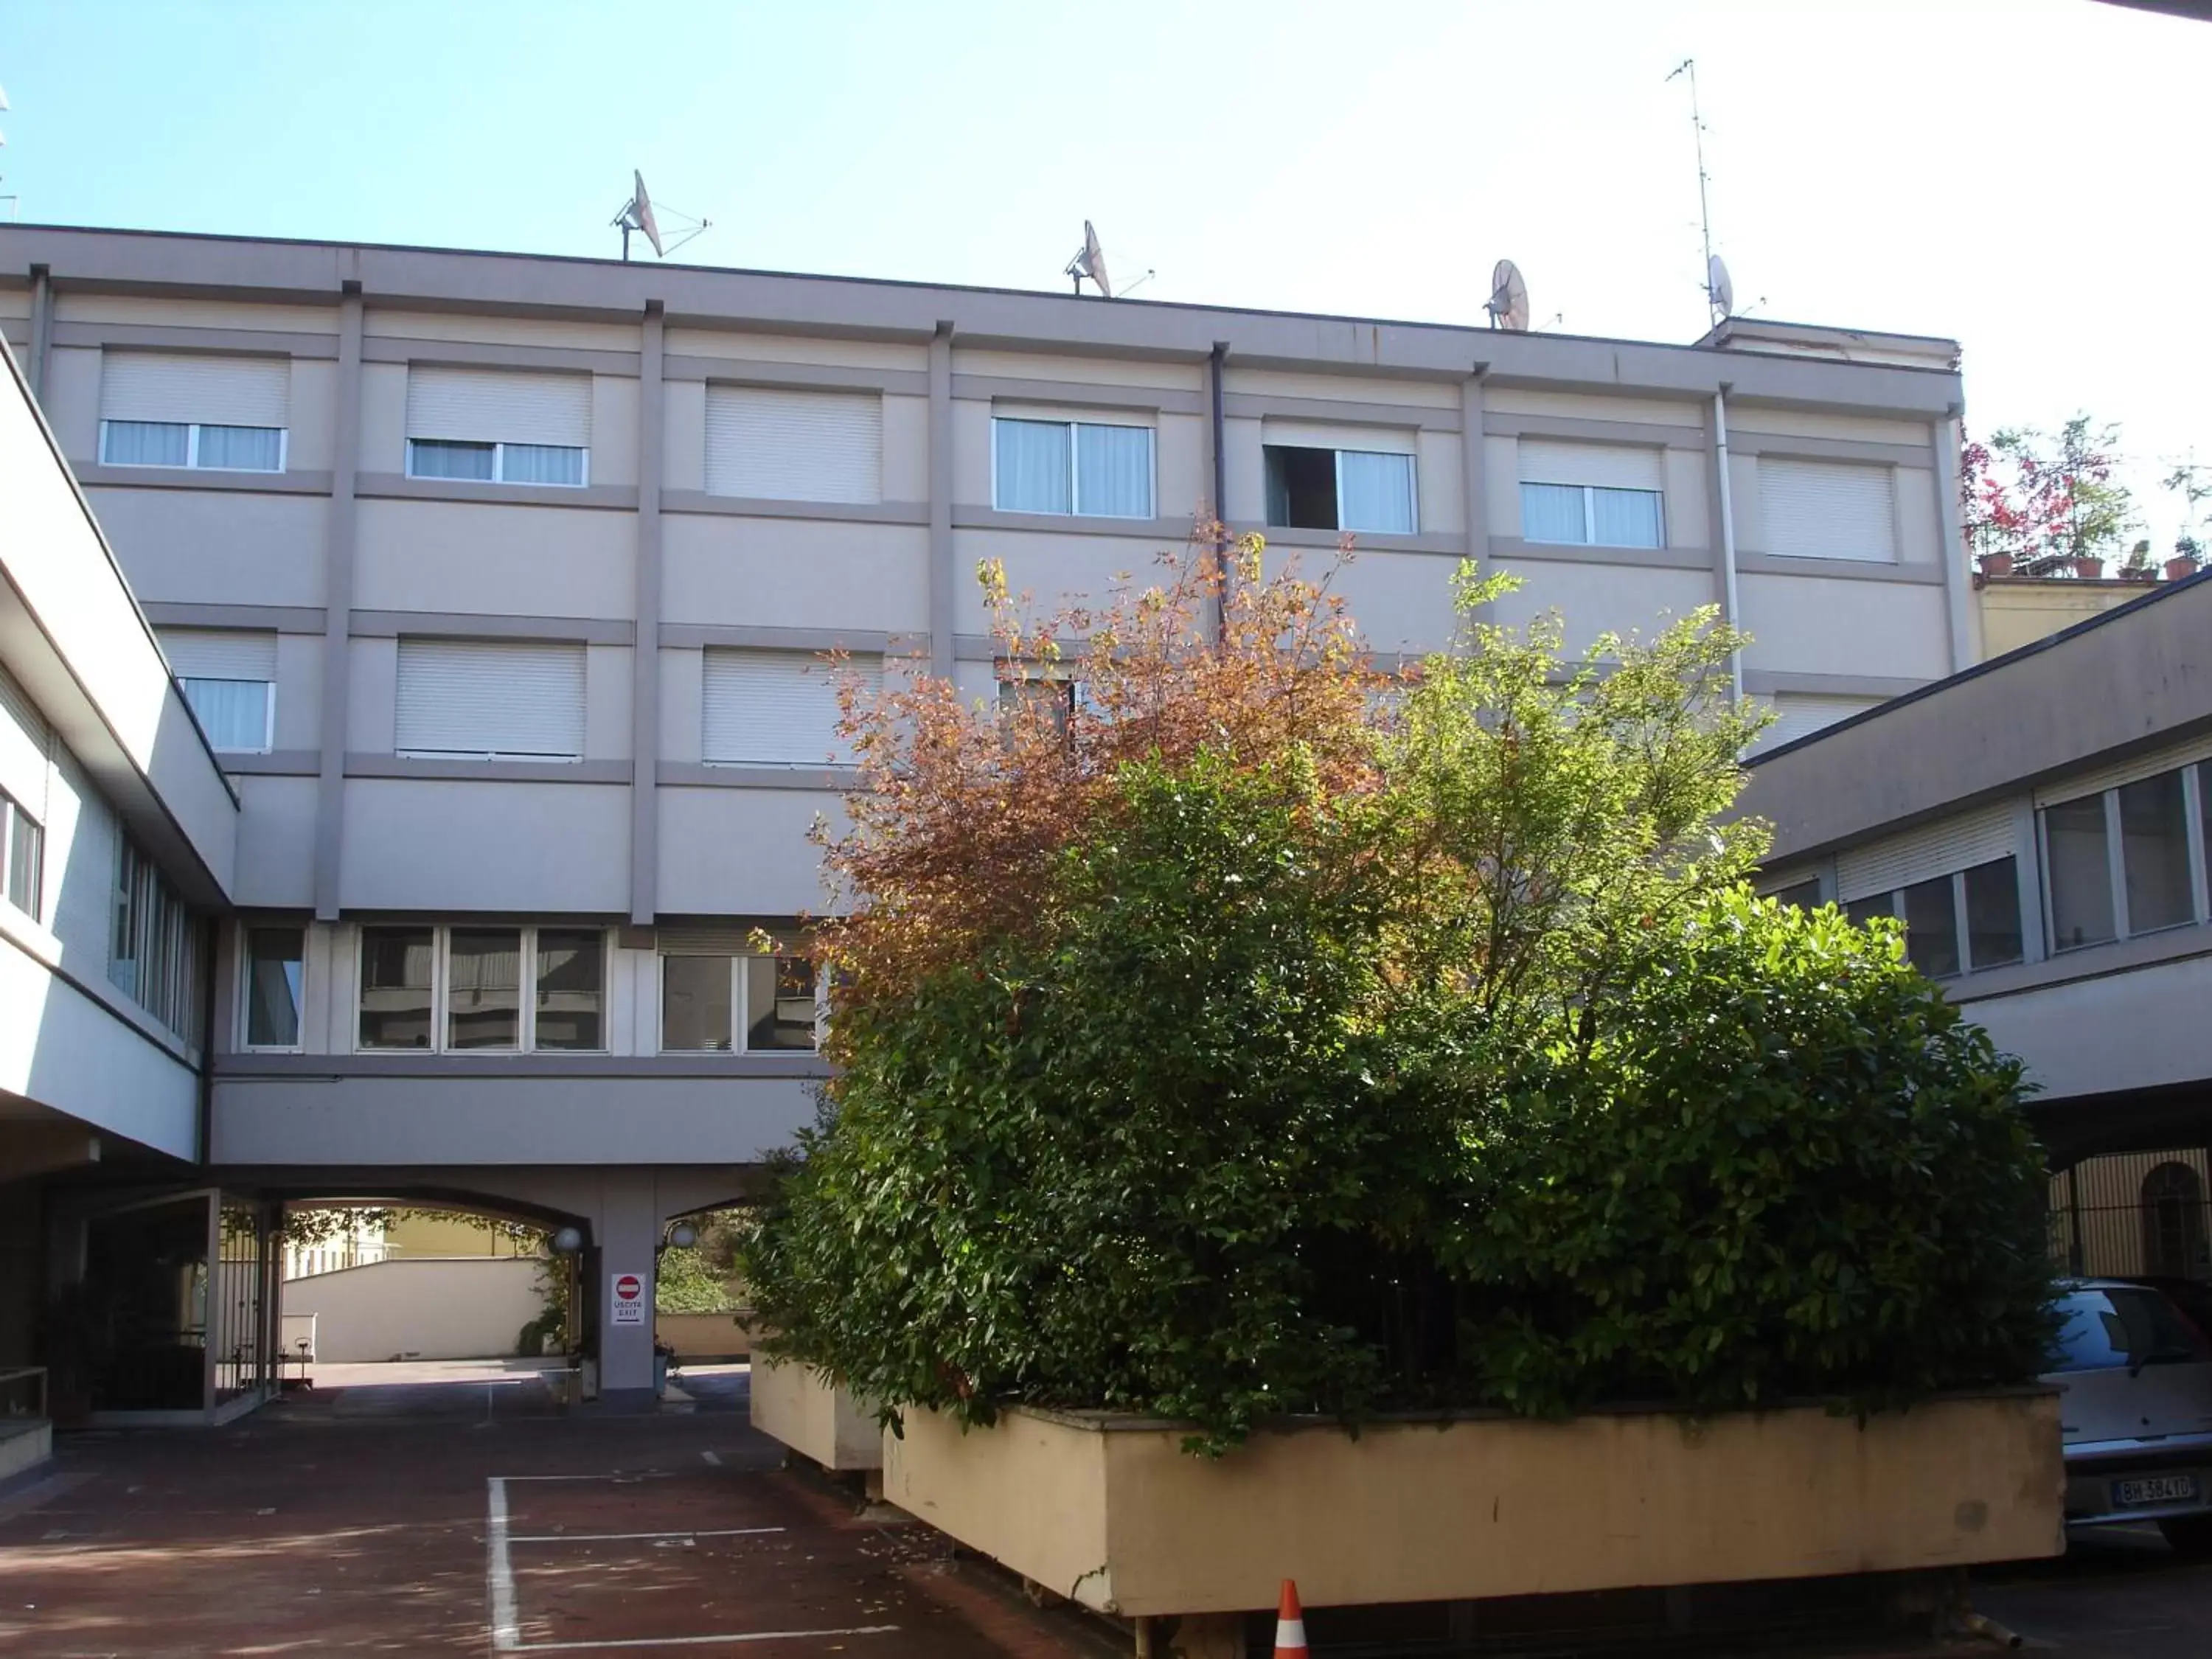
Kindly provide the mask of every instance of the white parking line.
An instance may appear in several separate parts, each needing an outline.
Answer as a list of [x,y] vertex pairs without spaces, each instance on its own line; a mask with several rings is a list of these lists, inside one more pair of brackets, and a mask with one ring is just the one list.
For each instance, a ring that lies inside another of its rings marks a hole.
[[708,1635],[524,1643],[520,1638],[519,1613],[509,1548],[514,1544],[746,1535],[781,1533],[787,1529],[780,1527],[647,1533],[584,1534],[510,1534],[507,1487],[513,1480],[605,1480],[620,1484],[642,1478],[662,1478],[657,1472],[648,1476],[563,1475],[488,1477],[487,1571],[490,1642],[494,1652],[514,1653],[679,1648],[894,1633],[900,1628],[894,1625],[768,1632],[730,1632]]
[[507,1540],[512,1544],[630,1540],[750,1535],[782,1533],[787,1529],[780,1526],[716,1529],[683,1529],[605,1534],[514,1534]]

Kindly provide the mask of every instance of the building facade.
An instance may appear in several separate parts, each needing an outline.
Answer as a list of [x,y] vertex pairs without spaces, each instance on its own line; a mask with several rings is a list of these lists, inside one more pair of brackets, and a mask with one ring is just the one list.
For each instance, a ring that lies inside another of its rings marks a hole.
[[1912,959],[2028,1071],[2028,1110],[2052,1156],[2055,1249],[2077,1271],[2212,1279],[2212,1050],[2202,1016],[2212,988],[2212,688],[2205,671],[2212,624],[2212,572],[2146,588],[2136,600],[1844,724],[1754,757],[1742,806],[1777,826],[1763,885],[1802,902],[1837,902],[1855,917],[1896,916]]
[[1334,580],[1379,653],[1425,653],[1453,638],[1449,578],[1464,558],[1523,577],[1501,620],[1559,609],[1573,644],[1713,604],[1749,630],[1743,686],[1778,706],[1778,740],[1816,729],[1977,661],[1979,625],[1953,514],[1961,390],[1950,342],[1734,321],[1690,346],[717,270],[366,246],[0,226],[0,325],[235,795],[236,858],[204,914],[212,939],[204,1162],[257,1194],[496,1200],[580,1226],[605,1386],[644,1387],[651,1332],[611,1323],[610,1275],[643,1274],[671,1216],[743,1196],[753,1170],[813,1114],[821,989],[799,919],[824,902],[806,830],[840,802],[828,649],[872,674],[936,673],[988,702],[1000,673],[974,567],[993,558],[1042,605],[1135,581],[1215,516],[1313,568],[1352,536],[1358,556]]

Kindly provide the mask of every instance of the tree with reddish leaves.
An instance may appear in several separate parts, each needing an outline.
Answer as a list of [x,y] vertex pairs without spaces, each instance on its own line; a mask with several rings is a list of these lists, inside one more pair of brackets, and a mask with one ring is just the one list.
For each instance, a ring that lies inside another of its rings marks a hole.
[[2130,490],[2115,479],[2120,429],[2113,424],[2097,425],[2086,412],[2072,417],[2055,434],[2024,428],[2000,428],[1986,445],[1971,441],[1962,447],[1960,486],[1962,521],[1969,549],[1992,574],[1994,566],[2034,576],[2101,574],[2104,562],[2118,554],[2138,520]]

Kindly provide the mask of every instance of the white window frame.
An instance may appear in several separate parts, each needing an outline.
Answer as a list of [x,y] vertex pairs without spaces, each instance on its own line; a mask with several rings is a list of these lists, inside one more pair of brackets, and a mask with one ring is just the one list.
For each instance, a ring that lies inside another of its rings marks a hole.
[[[2212,891],[2208,890],[2203,791],[2212,781],[2212,759],[2162,769],[2082,795],[2054,797],[2035,807],[2035,826],[2042,916],[2045,940],[2055,939],[2055,896],[2051,885],[2045,814],[2051,806],[2066,805],[2094,796],[2101,802],[2106,840],[2106,877],[2115,932],[2112,939],[2046,951],[2048,958],[2069,956],[2153,934],[2173,933],[2185,927],[2203,926],[2212,920]],[[2181,921],[2147,929],[2134,928],[2129,912],[2118,793],[2123,787],[2164,775],[2168,769],[2181,774],[2187,857],[2191,895],[2191,915]]]
[[[489,920],[426,924],[416,921],[365,922],[354,927],[349,1020],[351,1051],[368,1054],[441,1054],[465,1060],[496,1060],[540,1053],[556,1057],[598,1055],[612,1053],[614,947],[610,930],[584,923],[550,922],[542,927],[553,931],[596,933],[601,939],[601,1047],[593,1049],[564,1048],[540,1050],[537,1045],[538,944],[541,924],[519,924]],[[457,928],[465,931],[517,931],[520,935],[518,1043],[514,1048],[454,1048],[448,1044],[450,934]],[[410,1048],[363,1043],[361,1020],[366,933],[374,927],[416,930],[427,927],[433,935],[431,1004],[433,1040],[428,1047]]]
[[[19,915],[40,927],[46,926],[45,909],[46,853],[43,820],[30,813],[6,791],[0,791],[0,902],[4,902]],[[27,911],[15,905],[7,897],[14,884],[15,821],[19,818],[32,825],[38,832],[38,870],[33,873],[31,894],[33,905]]]
[[[815,1045],[810,1049],[781,1048],[751,1048],[744,1044],[750,1031],[747,981],[743,964],[763,956],[763,952],[655,951],[653,1002],[654,1051],[662,1054],[694,1055],[724,1054],[733,1056],[778,1056],[790,1058],[818,1054],[829,1018],[829,975],[821,961],[815,962]],[[730,962],[732,1047],[726,1050],[665,1047],[665,963],[684,957]],[[778,951],[775,955],[804,955],[805,951]]]
[[[289,1044],[252,1043],[250,1040],[250,973],[252,963],[249,934],[256,926],[277,927],[294,925],[281,922],[257,923],[241,920],[237,926],[234,987],[236,1051],[245,1053],[298,1054],[305,1052],[308,1026],[307,1003],[311,970],[309,943],[313,929],[307,923],[298,923],[301,932],[301,978],[298,1040]],[[354,1015],[356,1041],[358,1044],[358,1006],[357,995]],[[389,1053],[407,1051],[377,1048],[365,1052]]]
[[[1032,416],[994,411],[992,417],[992,441],[990,444],[991,495],[994,511],[1036,514],[1040,516],[1098,518],[1133,524],[1152,523],[1158,517],[1158,427],[1136,422],[1083,421],[1057,416]],[[1082,512],[1080,507],[1079,447],[1075,429],[1082,425],[1145,431],[1150,436],[1150,495],[1153,509],[1152,516]],[[1068,432],[1070,507],[1065,514],[1035,507],[1008,507],[1001,505],[997,460],[996,428],[1002,420],[1028,424],[1065,427]]]
[[[1665,490],[1621,485],[1595,486],[1537,478],[1517,479],[1518,485],[1534,485],[1549,489],[1572,489],[1582,492],[1583,536],[1577,543],[1544,543],[1538,545],[1568,545],[1624,549],[1629,550],[1661,550],[1669,546]],[[1659,540],[1654,544],[1600,543],[1595,538],[1595,493],[1601,489],[1654,496],[1658,504]],[[1522,529],[1525,539],[1528,517],[1523,508]]]
[[[1960,967],[1954,973],[1929,976],[1938,984],[1966,978],[1976,974],[2016,967],[2033,959],[2027,929],[2027,912],[2023,905],[2016,910],[2021,928],[2021,954],[2013,961],[1981,966],[1972,960],[1966,878],[1968,870],[1961,869],[1906,884],[1910,886],[1925,885],[1925,882],[1947,878],[1951,884],[1954,912],[1954,949]],[[1853,906],[1872,899],[1887,900],[1887,913],[1903,925],[1906,918],[1902,898],[1906,889],[1901,886],[1850,901]],[[2019,853],[2008,851],[1984,862],[1996,862],[2008,857],[2014,861],[2014,884],[2017,896],[2020,881]]]
[[[1269,448],[1310,450],[1326,448],[1332,456],[1334,496],[1338,520],[1332,528],[1339,533],[1362,535],[1418,535],[1421,533],[1421,506],[1419,492],[1419,458],[1417,451],[1364,449],[1340,444],[1267,443],[1262,435],[1262,488],[1267,489],[1265,453]],[[1405,459],[1410,463],[1412,526],[1405,532],[1351,529],[1344,524],[1345,492],[1342,476],[1342,459],[1346,453],[1389,456]],[[1302,526],[1270,525],[1270,528],[1305,528]]]
[[[184,690],[194,682],[222,684],[258,684],[263,689],[264,717],[263,734],[258,746],[248,748],[228,748],[219,745],[210,737],[210,747],[216,754],[268,754],[273,751],[276,683],[272,680],[234,679],[216,676],[190,676],[178,675],[179,690]],[[185,690],[186,706],[191,707],[189,690]],[[198,710],[193,709],[195,722],[198,720]]]
[[275,476],[289,471],[289,428],[246,427],[241,429],[275,430],[280,434],[277,465],[272,470],[254,468],[202,466],[198,459],[200,434],[203,425],[233,427],[234,422],[125,422],[134,425],[182,425],[187,430],[187,456],[183,464],[111,461],[108,458],[109,428],[115,423],[110,417],[101,417],[99,425],[100,464],[104,466],[116,465],[149,470],[178,471],[195,470],[238,473],[253,476]]
[[[428,483],[453,484],[487,483],[514,487],[538,487],[555,489],[585,489],[590,486],[591,446],[520,444],[516,447],[574,449],[582,457],[581,475],[574,484],[531,480],[508,480],[505,476],[505,459],[509,445],[506,441],[437,438],[419,438],[410,435],[406,438],[406,477]],[[457,478],[443,475],[424,475],[416,470],[416,447],[419,442],[477,447],[489,447],[493,452],[493,476],[489,479]]]

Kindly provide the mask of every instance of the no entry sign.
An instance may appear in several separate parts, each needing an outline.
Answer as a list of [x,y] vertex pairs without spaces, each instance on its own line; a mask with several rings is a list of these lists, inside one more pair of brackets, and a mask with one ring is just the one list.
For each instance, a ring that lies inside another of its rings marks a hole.
[[645,1323],[644,1282],[641,1275],[631,1273],[617,1273],[612,1276],[611,1323],[616,1326],[637,1326]]

